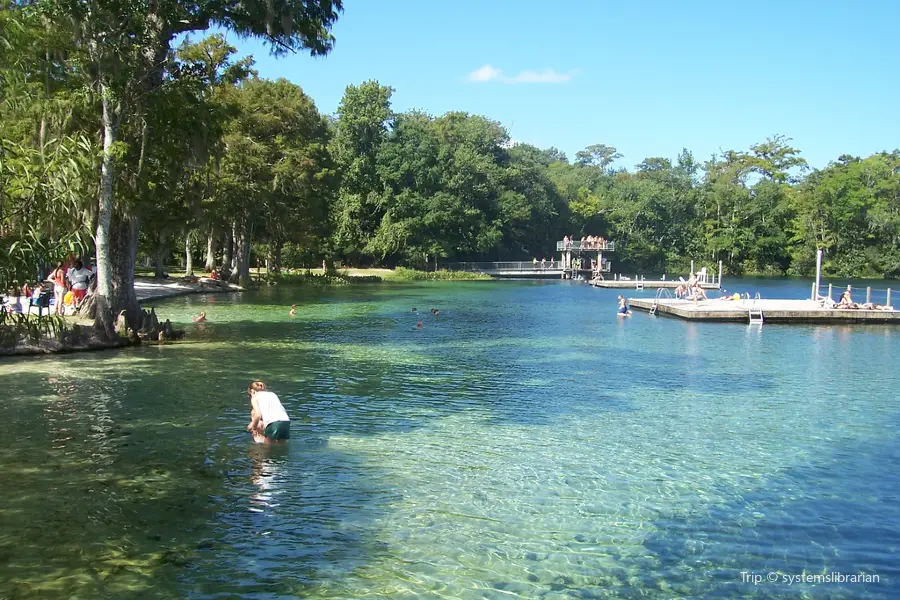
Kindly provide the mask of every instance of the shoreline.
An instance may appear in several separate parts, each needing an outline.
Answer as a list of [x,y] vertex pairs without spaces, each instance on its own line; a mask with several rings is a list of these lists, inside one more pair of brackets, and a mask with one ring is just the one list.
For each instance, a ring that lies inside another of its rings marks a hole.
[[[137,299],[139,304],[194,294],[211,293],[229,293],[245,291],[243,287],[221,281],[217,281],[201,278],[196,282],[188,282],[181,280],[157,280],[153,278],[136,278],[134,286]],[[102,341],[92,335],[92,326],[75,321],[68,323],[73,327],[81,327],[84,331],[85,336],[80,343],[68,345],[56,340],[42,340],[39,344],[23,343],[11,348],[0,347],[0,357],[37,356],[116,349],[138,345],[124,339]]]

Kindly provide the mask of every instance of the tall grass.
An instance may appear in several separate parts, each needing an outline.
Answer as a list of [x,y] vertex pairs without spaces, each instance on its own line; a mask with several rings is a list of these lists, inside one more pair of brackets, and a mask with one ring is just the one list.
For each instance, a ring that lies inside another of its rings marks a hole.
[[401,267],[397,267],[392,274],[385,278],[389,281],[467,281],[490,280],[490,276],[485,274],[459,271],[449,271],[445,270],[431,271],[422,271]]

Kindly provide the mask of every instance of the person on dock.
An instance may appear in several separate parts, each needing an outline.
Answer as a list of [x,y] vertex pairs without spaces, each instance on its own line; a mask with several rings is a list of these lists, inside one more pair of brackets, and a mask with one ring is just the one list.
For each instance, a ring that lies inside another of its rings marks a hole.
[[206,321],[206,313],[202,311],[199,315],[200,316],[195,317],[192,319],[194,323],[205,323]]
[[251,407],[251,419],[247,429],[258,443],[270,443],[290,439],[290,420],[277,395],[267,390],[266,385],[261,381],[255,381],[250,384],[248,391]]
[[851,290],[851,286],[849,284],[846,290],[842,294],[838,303],[835,308],[839,308],[854,309],[858,308],[857,304],[852,300]]
[[296,315],[296,304],[292,304],[289,313],[289,315],[293,317],[294,316]]

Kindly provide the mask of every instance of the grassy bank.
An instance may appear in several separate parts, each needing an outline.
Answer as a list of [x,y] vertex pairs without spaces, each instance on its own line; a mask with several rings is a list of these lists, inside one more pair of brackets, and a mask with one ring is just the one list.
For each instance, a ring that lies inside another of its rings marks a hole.
[[399,267],[395,269],[343,269],[333,272],[325,273],[320,269],[297,271],[288,271],[278,274],[270,274],[260,273],[259,278],[270,283],[283,283],[295,285],[343,285],[365,283],[397,283],[421,281],[466,281],[491,280],[490,276],[478,273],[458,272],[440,270],[427,272]]

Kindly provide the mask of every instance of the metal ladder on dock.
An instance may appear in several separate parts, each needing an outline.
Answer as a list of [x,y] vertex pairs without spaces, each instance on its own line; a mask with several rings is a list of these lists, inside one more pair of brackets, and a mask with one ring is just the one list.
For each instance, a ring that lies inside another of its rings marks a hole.
[[644,284],[642,280],[638,280],[635,284],[635,289],[638,290],[644,290]]
[[656,296],[654,301],[649,311],[649,315],[656,315],[661,297],[672,298],[671,294],[667,288],[658,288]]
[[762,309],[756,306],[757,301],[762,299],[758,292],[751,304],[750,308],[748,310],[748,320],[750,325],[757,324],[762,325],[764,322],[764,317]]

